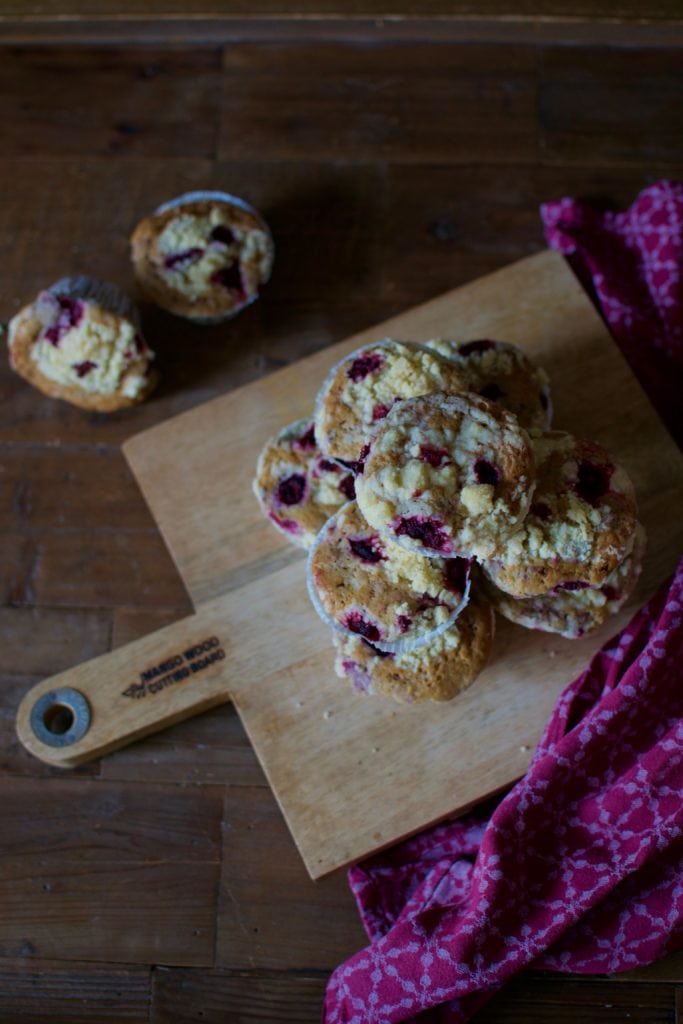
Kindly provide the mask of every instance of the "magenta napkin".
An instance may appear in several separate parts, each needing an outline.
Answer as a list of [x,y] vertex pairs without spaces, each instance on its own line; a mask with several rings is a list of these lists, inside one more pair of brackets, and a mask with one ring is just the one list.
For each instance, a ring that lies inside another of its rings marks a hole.
[[[683,933],[683,560],[675,576],[591,662],[588,668],[560,697],[527,773],[488,817],[483,812],[430,830],[349,870],[349,877],[371,945],[338,968],[330,979],[324,1009],[325,1024],[385,1024],[414,1020],[456,1024],[469,1019],[509,977],[527,966],[577,973],[616,972],[643,965],[680,946]],[[681,367],[683,342],[681,294],[683,187],[662,181],[644,191],[625,214],[599,213],[574,200],[564,199],[541,208],[549,243],[567,254],[583,280],[588,273],[605,318],[633,367],[646,366],[651,397],[670,396],[665,377]]]
[[683,448],[683,414],[681,410],[683,391],[683,183],[661,180],[644,190],[628,210],[621,212],[600,212],[588,203],[568,198],[544,204],[541,212],[548,244],[564,254],[586,289],[595,299],[612,333],[643,387],[679,445]]

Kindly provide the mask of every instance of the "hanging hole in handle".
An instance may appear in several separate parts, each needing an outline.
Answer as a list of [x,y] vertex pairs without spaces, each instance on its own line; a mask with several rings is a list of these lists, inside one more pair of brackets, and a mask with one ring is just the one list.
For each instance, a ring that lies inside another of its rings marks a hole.
[[35,735],[41,742],[53,747],[69,746],[82,738],[89,729],[91,717],[89,704],[81,691],[66,687],[46,693],[35,702],[30,714],[30,724]]
[[62,735],[68,732],[73,725],[75,720],[73,710],[68,706],[64,704],[54,704],[47,708],[43,715],[43,722],[47,730],[54,735]]

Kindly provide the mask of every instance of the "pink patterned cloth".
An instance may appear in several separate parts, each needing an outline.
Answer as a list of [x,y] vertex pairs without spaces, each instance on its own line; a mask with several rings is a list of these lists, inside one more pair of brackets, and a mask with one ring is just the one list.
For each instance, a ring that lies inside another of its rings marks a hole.
[[541,212],[548,244],[565,255],[585,288],[595,299],[614,336],[639,380],[679,445],[683,448],[683,416],[680,411],[683,391],[683,183],[661,180],[644,190],[625,212],[599,212],[590,204],[569,198],[544,204]]
[[[526,775],[488,816],[484,811],[428,831],[351,869],[348,877],[372,944],[334,971],[326,992],[325,1024],[388,1024],[414,1020],[456,1024],[468,1020],[511,976],[527,966],[577,973],[615,972],[646,964],[680,946],[683,940],[683,616],[683,559],[675,576],[594,659],[560,697]],[[590,270],[604,314],[623,348],[633,347],[644,362],[654,350],[673,363],[682,364],[681,224],[683,220],[683,188],[664,181],[646,190],[626,214],[598,214],[570,199],[542,208],[550,243],[573,255],[578,273]],[[638,288],[629,289],[628,268],[639,266]],[[624,264],[614,255],[623,248],[632,255]]]

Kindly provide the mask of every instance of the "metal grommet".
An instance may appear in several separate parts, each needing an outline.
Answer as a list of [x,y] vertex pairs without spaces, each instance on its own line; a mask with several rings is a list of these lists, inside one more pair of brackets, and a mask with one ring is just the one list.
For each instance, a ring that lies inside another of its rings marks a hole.
[[47,692],[37,700],[30,712],[30,725],[36,737],[45,744],[52,747],[65,747],[71,745],[81,739],[89,729],[91,718],[90,707],[84,695],[78,690],[69,687],[65,687]]

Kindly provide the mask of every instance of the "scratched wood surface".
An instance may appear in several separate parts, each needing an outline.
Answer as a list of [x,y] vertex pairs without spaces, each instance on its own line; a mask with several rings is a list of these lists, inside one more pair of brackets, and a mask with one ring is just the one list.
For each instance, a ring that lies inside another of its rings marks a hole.
[[[145,408],[106,419],[46,401],[0,365],[0,638],[0,781],[8,814],[0,838],[0,1020],[4,1021],[240,1022],[316,1021],[329,969],[365,942],[342,872],[314,884],[309,879],[233,707],[218,708],[104,760],[63,774],[32,759],[15,740],[13,722],[22,694],[39,679],[173,621],[192,610],[187,594],[119,450],[124,438],[544,246],[536,210],[541,200],[576,193],[624,205],[648,180],[681,175],[681,85],[672,30],[639,26],[640,8],[619,5],[625,20],[596,32],[583,7],[555,6],[568,22],[521,27],[449,28],[453,61],[442,60],[444,27],[422,20],[418,47],[402,25],[390,30],[313,24],[295,36],[290,26],[241,27],[239,40],[203,30],[205,44],[178,51],[179,25],[164,30],[169,46],[156,45],[151,17],[141,39],[133,22],[99,26],[103,42],[74,48],[80,25],[42,22],[35,44],[24,26],[19,45],[1,51],[3,145],[0,167],[0,317],[7,319],[40,287],[65,272],[86,271],[132,285],[125,251],[128,228],[154,203],[189,187],[227,184],[265,211],[278,239],[278,266],[266,297],[227,329],[197,331],[145,307],[145,323],[165,373],[161,390]],[[526,975],[501,993],[481,1017],[492,1022],[675,1021],[681,956],[621,978],[579,979]],[[320,83],[318,32],[326,39],[338,83]],[[458,120],[457,146],[447,116],[460,96],[472,115]],[[449,104],[441,127],[429,110],[446,86]],[[418,97],[405,92],[413,60],[424,81]],[[502,146],[510,115],[517,118],[520,138]],[[676,15],[662,3],[652,8],[652,22]],[[421,47],[426,41],[438,49],[432,70]],[[236,138],[232,124],[249,127],[247,147]],[[283,88],[290,106],[272,115]],[[648,74],[632,73],[647,52]],[[403,66],[394,63],[395,45],[402,47]],[[589,14],[610,18],[605,4]]]

